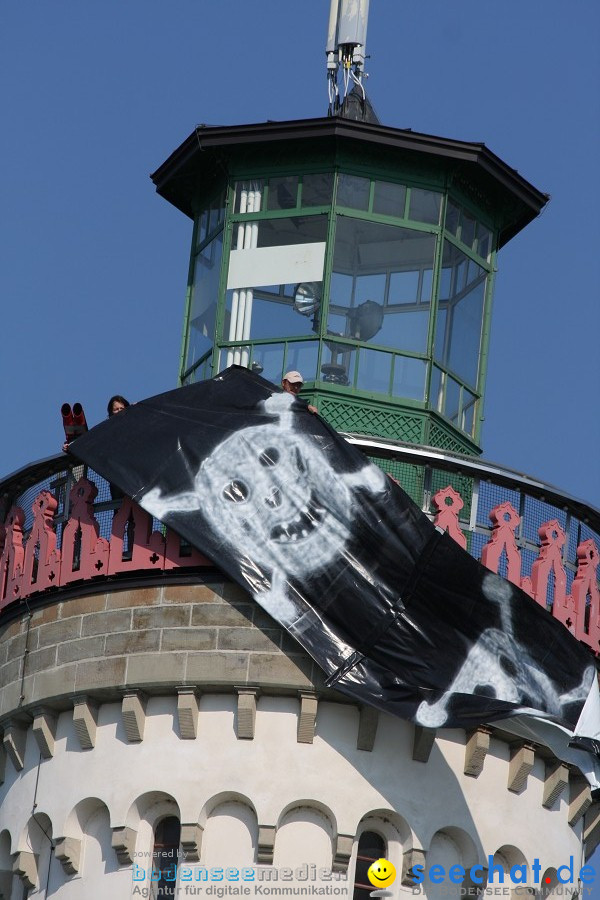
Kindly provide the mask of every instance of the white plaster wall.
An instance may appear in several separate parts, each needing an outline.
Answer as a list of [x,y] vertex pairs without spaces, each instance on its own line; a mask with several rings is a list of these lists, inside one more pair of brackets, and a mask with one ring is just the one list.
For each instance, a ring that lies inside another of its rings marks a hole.
[[37,886],[28,893],[28,900],[42,900],[54,887],[52,874],[57,876],[54,881],[62,882],[61,873],[54,871],[53,862],[51,851],[53,834],[51,818],[40,809],[38,804],[35,813],[35,818],[30,817],[21,836],[21,848],[33,852],[37,859]]
[[202,860],[204,865],[228,867],[235,866],[239,868],[252,866],[255,862],[258,827],[254,811],[244,804],[237,801],[229,801],[217,805],[208,816],[203,837]]
[[296,867],[302,864],[313,864],[318,868],[331,868],[333,852],[332,844],[333,832],[331,822],[321,811],[305,806],[298,806],[287,812],[278,826],[273,864],[277,867]]
[[[458,865],[464,868],[466,862],[457,845],[450,837],[442,833],[437,833],[433,837],[429,846],[427,857],[427,871],[429,872],[432,866],[441,865],[447,875],[453,865]],[[422,884],[428,900],[440,900],[444,898],[448,900],[452,897],[460,897],[460,885],[454,885],[446,878],[445,882],[441,884],[434,882],[427,876]]]
[[[275,865],[298,864],[310,853],[330,867],[336,834],[356,834],[360,822],[373,813],[384,822],[396,819],[395,833],[387,837],[390,857],[401,868],[402,852],[415,847],[430,851],[461,864],[463,850],[451,839],[433,837],[452,828],[461,830],[471,839],[479,863],[505,845],[515,846],[528,862],[538,856],[543,871],[570,856],[580,859],[579,828],[568,827],[566,799],[550,812],[541,806],[545,766],[538,760],[525,790],[520,796],[507,790],[509,748],[494,739],[479,778],[464,777],[464,732],[441,732],[426,764],[412,761],[413,725],[381,714],[373,752],[356,750],[359,711],[351,705],[320,702],[314,744],[297,743],[299,701],[290,697],[259,697],[254,741],[236,738],[236,697],[216,694],[201,697],[197,739],[184,741],[178,736],[176,697],[156,697],[148,700],[143,742],[129,744],[122,725],[120,703],[100,706],[95,749],[81,751],[73,728],[71,712],[58,718],[54,756],[38,764],[37,808],[48,816],[54,836],[75,835],[73,809],[87,797],[101,802],[95,819],[80,823],[83,850],[81,872],[76,876],[56,875],[56,887],[50,895],[63,900],[96,900],[131,896],[131,869],[117,867],[109,829],[129,825],[137,830],[136,853],[152,851],[152,829],[158,815],[179,814],[183,823],[200,822],[205,828],[201,864],[246,865],[255,861],[258,824],[276,826]],[[27,848],[26,832],[35,793],[39,751],[31,731],[27,739],[25,769],[18,774],[7,760],[5,784],[0,787],[0,828],[11,832],[11,853]]]

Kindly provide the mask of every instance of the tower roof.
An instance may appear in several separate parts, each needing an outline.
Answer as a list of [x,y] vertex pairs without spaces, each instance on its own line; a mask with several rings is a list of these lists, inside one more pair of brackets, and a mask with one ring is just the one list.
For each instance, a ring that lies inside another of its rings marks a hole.
[[158,193],[189,217],[193,218],[193,197],[196,192],[209,190],[212,182],[223,175],[223,167],[251,153],[281,154],[282,145],[288,143],[297,148],[305,146],[312,152],[331,153],[360,147],[362,153],[371,152],[393,159],[435,166],[443,171],[448,179],[480,202],[494,207],[499,220],[499,246],[503,246],[540,213],[550,196],[536,188],[482,143],[462,141],[333,116],[322,118],[216,127],[198,126],[151,176]]

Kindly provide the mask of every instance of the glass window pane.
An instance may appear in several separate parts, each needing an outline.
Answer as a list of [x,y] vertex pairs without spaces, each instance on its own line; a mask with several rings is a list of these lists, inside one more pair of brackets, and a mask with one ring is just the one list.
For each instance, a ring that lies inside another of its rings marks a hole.
[[[252,339],[301,336],[308,335],[318,327],[318,310],[312,315],[307,316],[298,312],[289,291],[294,292],[296,285],[261,286],[254,289],[227,291],[225,334],[228,340],[245,340],[243,328],[240,334],[233,334],[230,326],[232,309],[237,304],[239,321],[240,315],[239,308],[241,303],[245,304],[245,315],[249,321],[249,332],[245,336]],[[320,283],[316,283],[320,289]]]
[[461,428],[470,435],[473,435],[475,418],[474,418],[476,402],[476,397],[465,388],[463,388],[462,411],[462,415]]
[[223,223],[225,215],[226,196],[226,192],[222,192],[214,201],[211,205],[214,209],[216,213],[215,223],[217,226]]
[[337,306],[348,307],[352,306],[354,282],[353,276],[334,271],[331,276],[330,285],[330,304]]
[[467,276],[467,284],[471,284],[476,281],[479,275],[483,273],[483,269],[475,262],[472,260],[470,260],[468,265]]
[[355,362],[355,350],[352,346],[332,341],[325,341],[323,350],[323,354],[321,368],[321,380],[330,383],[340,385],[347,385],[352,384],[354,380]]
[[222,253],[223,235],[222,230],[196,257],[189,316],[186,369],[211,349],[213,343]]
[[269,179],[267,206],[268,210],[278,210],[295,208],[297,204],[298,176],[283,176]]
[[303,342],[288,343],[286,362],[286,371],[293,370],[299,371],[303,377],[305,382],[313,381],[317,380],[318,372],[317,373],[318,351],[318,342]]
[[460,215],[460,208],[449,199],[448,200],[447,205],[445,226],[447,231],[456,236]]
[[463,210],[461,226],[461,241],[470,248],[472,248],[475,236],[475,228],[476,224],[475,219]]
[[320,174],[307,174],[302,177],[302,207],[315,206],[330,205],[332,200],[333,188],[333,173],[322,173]]
[[442,279],[444,289],[442,293],[438,316],[435,344],[435,357],[442,365],[446,366],[472,386],[477,386],[480,345],[487,274],[485,270],[469,259],[459,250],[448,242],[444,242],[443,273],[448,273]]
[[449,367],[468,383],[476,387],[477,382],[478,366],[483,313],[485,282],[480,282],[477,286],[464,295],[452,310],[452,327],[448,357]]
[[394,363],[393,394],[394,396],[407,398],[420,401],[424,400],[425,392],[425,382],[427,365],[425,361],[413,358],[396,356]]
[[201,363],[187,375],[183,381],[183,385],[195,383],[212,377],[212,360],[213,354],[209,353],[202,363]]
[[360,275],[355,278],[354,305],[356,306],[367,300],[372,300],[377,302],[383,304],[385,298],[386,278],[385,273],[379,274]]
[[380,181],[376,181],[374,187],[373,212],[383,215],[394,216],[400,218],[404,217],[406,194],[406,187],[403,185]]
[[261,374],[263,368],[261,364],[254,365],[250,346],[236,346],[238,347],[224,349],[220,351],[218,360],[217,371],[220,372],[232,365],[241,365],[250,368],[258,374]]
[[428,303],[431,302],[433,282],[433,269],[424,269],[422,272],[420,300],[424,303]]
[[439,293],[440,300],[446,300],[450,298],[452,286],[452,277],[453,271],[451,267],[443,265],[441,272],[440,283],[440,295]]
[[491,231],[480,224],[478,226],[478,239],[477,252],[482,258],[487,259],[491,249]]
[[196,246],[200,245],[206,238],[207,234],[208,216],[208,210],[205,210],[201,213],[198,227],[197,236]]
[[211,207],[208,212],[209,213],[208,224],[208,234],[215,230],[218,224],[219,213],[217,208]]
[[388,305],[411,303],[416,303],[418,299],[419,275],[418,271],[393,272],[390,277],[390,285],[388,301]]
[[[338,215],[337,220],[329,306],[328,331],[356,340],[416,352],[423,352],[426,348],[429,314],[428,296],[431,291],[431,276],[436,243],[436,236],[397,226],[380,224]],[[430,285],[422,296],[422,284]]]
[[392,355],[378,351],[362,348],[359,352],[359,369],[356,387],[361,390],[386,394],[390,393],[390,382]]
[[345,317],[341,316],[329,316],[329,326],[330,326],[327,330],[327,335],[337,336],[339,337],[344,336],[345,325],[346,321]]
[[341,173],[338,178],[338,184],[336,204],[339,206],[343,206],[365,211],[368,209],[370,183],[370,179]]
[[235,186],[235,190],[234,213],[241,214],[260,210],[262,201],[262,195],[264,188],[264,179],[248,179],[248,180],[237,182]]
[[198,370],[198,380],[203,380],[208,379],[212,377],[212,360],[214,354],[210,353],[199,367]]
[[434,358],[440,361],[444,360],[446,355],[444,347],[445,341],[447,334],[446,327],[448,308],[447,304],[443,304],[440,302],[437,315],[435,341],[434,346]]
[[267,380],[278,386],[280,385],[284,372],[284,343],[278,344],[256,345],[252,348],[251,352],[246,361],[241,363],[247,365],[251,370],[260,375]]
[[434,365],[432,369],[429,402],[430,407],[439,412],[441,412],[443,407],[443,397],[442,393],[443,383],[443,374],[441,370]]
[[323,215],[297,216],[287,218],[265,219],[255,223],[244,223],[245,227],[256,225],[256,240],[255,247],[290,246],[300,244],[316,242],[325,242],[327,231],[327,216]]
[[416,188],[411,188],[409,218],[417,221],[434,224],[438,224],[440,215],[442,193]]
[[387,314],[384,318],[382,326],[373,341],[384,346],[391,346],[415,352],[425,352],[427,344],[427,337],[429,318],[429,310],[425,308],[416,310],[399,308],[395,314]]
[[223,333],[223,340],[242,341],[275,337],[291,337],[309,335],[318,330],[327,225],[327,215],[243,222],[239,227],[243,233],[236,241],[236,248],[230,252],[226,309]]
[[458,419],[460,392],[460,384],[446,374],[446,383],[444,409],[444,415],[456,425],[458,425]]

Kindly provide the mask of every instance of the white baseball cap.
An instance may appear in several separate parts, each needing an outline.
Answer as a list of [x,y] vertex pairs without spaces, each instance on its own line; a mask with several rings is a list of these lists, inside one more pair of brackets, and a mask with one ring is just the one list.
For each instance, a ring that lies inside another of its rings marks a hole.
[[303,383],[303,376],[297,371],[293,370],[288,372],[283,376],[283,381],[287,380],[290,384],[299,383]]

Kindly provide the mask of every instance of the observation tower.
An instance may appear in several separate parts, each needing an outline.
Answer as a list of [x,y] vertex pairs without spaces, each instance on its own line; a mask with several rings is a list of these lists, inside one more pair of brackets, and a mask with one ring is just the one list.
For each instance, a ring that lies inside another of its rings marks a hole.
[[[24,465],[0,484],[0,898],[76,900],[183,897],[213,888],[213,869],[227,887],[308,888],[362,900],[372,891],[365,870],[381,856],[397,867],[392,895],[412,897],[417,872],[427,872],[421,888],[427,898],[480,894],[516,866],[531,896],[558,896],[565,890],[558,869],[573,860],[572,892],[581,889],[576,876],[600,840],[600,803],[594,802],[582,765],[508,726],[481,722],[470,728],[423,728],[328,688],[321,669],[290,635],[209,559],[126,496],[117,500],[103,475],[62,455]],[[549,199],[485,146],[382,125],[363,85],[368,0],[332,0],[327,49],[328,115],[317,119],[197,128],[151,176],[159,194],[189,218],[192,238],[179,377],[180,387],[214,377],[234,364],[278,385],[289,369],[302,372],[305,396],[322,417],[396,481],[435,524],[490,570],[523,590],[596,658],[600,644],[600,599],[597,576],[600,512],[552,486],[481,460],[481,431],[494,276],[500,249],[535,219]],[[430,874],[435,865],[466,872],[462,884],[438,883]],[[184,867],[208,873],[205,880],[184,880]]]

